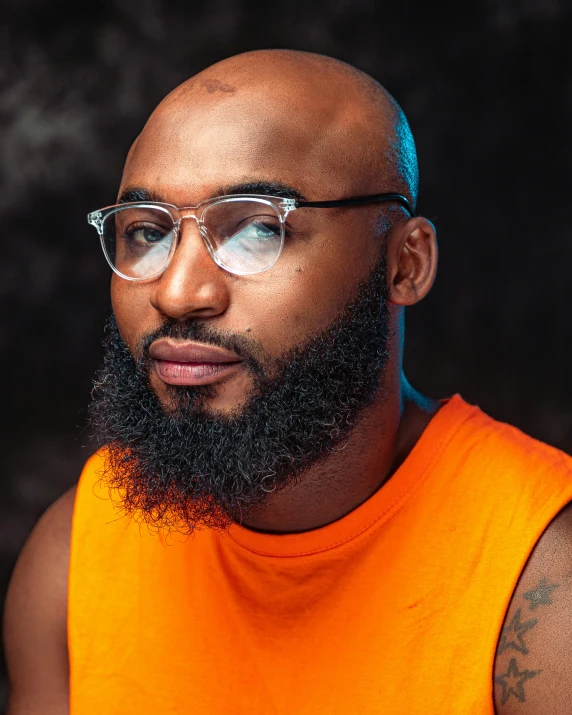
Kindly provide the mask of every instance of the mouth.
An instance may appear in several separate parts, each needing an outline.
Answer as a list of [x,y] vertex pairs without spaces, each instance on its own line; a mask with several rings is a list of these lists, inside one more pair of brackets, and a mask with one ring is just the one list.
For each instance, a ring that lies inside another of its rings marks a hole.
[[153,360],[155,369],[158,376],[164,383],[177,386],[209,385],[230,377],[239,370],[243,360],[235,353],[215,347],[189,341],[174,341],[170,339],[161,339],[150,345],[149,354]]

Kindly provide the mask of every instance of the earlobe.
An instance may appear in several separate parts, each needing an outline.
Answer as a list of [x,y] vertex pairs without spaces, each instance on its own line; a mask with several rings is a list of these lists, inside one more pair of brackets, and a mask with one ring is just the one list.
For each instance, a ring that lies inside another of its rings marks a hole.
[[402,227],[401,231],[389,245],[388,249],[391,255],[388,256],[390,299],[393,304],[405,306],[412,305],[423,299],[429,291],[435,279],[437,267],[437,251],[436,230],[431,221],[422,217],[413,217]]

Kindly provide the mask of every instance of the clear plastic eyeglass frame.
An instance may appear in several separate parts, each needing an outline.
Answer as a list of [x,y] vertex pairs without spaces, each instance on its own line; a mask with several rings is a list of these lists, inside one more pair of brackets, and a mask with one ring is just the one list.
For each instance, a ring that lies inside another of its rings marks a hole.
[[[87,217],[88,223],[96,228],[99,234],[103,251],[107,261],[114,272],[122,278],[129,281],[147,281],[158,277],[166,270],[178,246],[182,220],[188,218],[195,220],[202,238],[209,254],[215,263],[223,269],[236,275],[249,275],[266,271],[276,263],[282,252],[285,238],[285,223],[289,213],[299,208],[332,208],[348,206],[357,206],[378,203],[398,203],[413,217],[413,209],[407,198],[395,192],[328,201],[307,201],[291,198],[251,194],[240,194],[215,197],[201,202],[195,206],[179,207],[167,203],[148,201],[126,202],[106,207],[89,213]],[[280,224],[280,245],[273,260],[262,268],[255,270],[239,271],[225,264],[212,238],[211,233],[204,221],[205,212],[212,207],[226,202],[250,202],[257,203],[275,212]],[[161,268],[152,274],[141,277],[128,276],[118,270],[107,250],[104,237],[104,225],[106,218],[129,207],[156,210],[169,216],[173,225],[173,240]]]

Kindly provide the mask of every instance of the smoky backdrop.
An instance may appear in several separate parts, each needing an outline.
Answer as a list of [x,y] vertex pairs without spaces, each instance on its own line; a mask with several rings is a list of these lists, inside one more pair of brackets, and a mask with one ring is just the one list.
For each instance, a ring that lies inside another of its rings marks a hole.
[[[74,482],[91,449],[84,426],[92,376],[99,361],[102,324],[109,308],[109,274],[94,230],[86,224],[86,212],[113,202],[127,149],[156,103],[178,83],[215,61],[245,50],[270,47],[304,49],[339,57],[374,75],[396,96],[409,118],[418,146],[421,180],[419,211],[436,222],[440,243],[440,271],[431,296],[409,312],[405,364],[413,385],[437,398],[458,392],[493,415],[565,450],[572,451],[572,380],[569,374],[572,243],[569,223],[572,107],[571,49],[572,3],[568,0],[468,0],[440,5],[419,0],[292,0],[265,4],[240,0],[123,0],[73,4],[42,0],[1,0],[0,5],[0,312],[1,447],[0,452],[0,593],[4,594],[18,551],[38,516]],[[0,674],[0,712],[6,691],[6,678]]]

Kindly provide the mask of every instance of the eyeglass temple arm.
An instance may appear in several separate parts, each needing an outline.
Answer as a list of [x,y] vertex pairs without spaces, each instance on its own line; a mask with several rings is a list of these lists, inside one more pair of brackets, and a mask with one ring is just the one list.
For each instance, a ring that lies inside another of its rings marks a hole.
[[354,205],[362,205],[374,203],[389,202],[395,202],[400,204],[413,216],[414,212],[408,199],[401,195],[397,194],[381,194],[375,195],[356,197],[346,199],[327,201],[312,201],[314,202],[296,200],[296,207],[329,208]]

